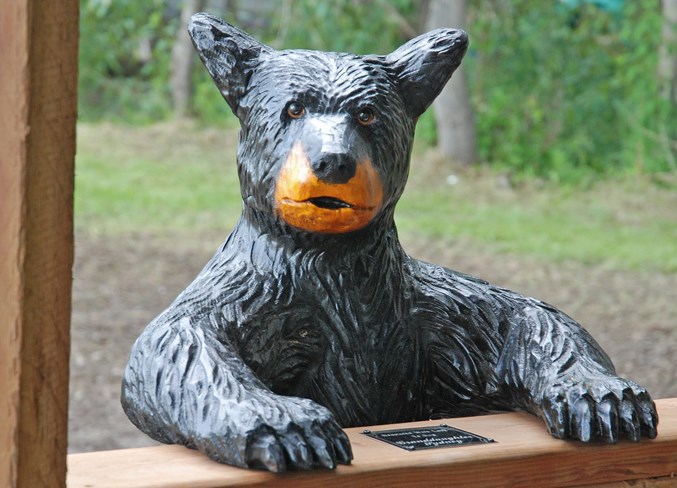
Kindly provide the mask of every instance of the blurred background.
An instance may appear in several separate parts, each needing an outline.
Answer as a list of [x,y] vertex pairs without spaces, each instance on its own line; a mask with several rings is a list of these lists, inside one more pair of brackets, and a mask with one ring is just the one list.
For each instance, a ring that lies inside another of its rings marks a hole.
[[[191,13],[204,9],[242,28],[276,48],[305,48],[363,53],[386,53],[418,34],[438,26],[464,27],[470,34],[471,44],[462,75],[454,78],[461,85],[454,107],[462,107],[464,122],[451,125],[447,120],[460,110],[441,112],[436,126],[432,115],[420,121],[419,136],[429,145],[441,144],[446,155],[465,163],[484,162],[516,173],[561,181],[581,180],[622,173],[656,173],[677,169],[677,90],[674,0],[564,0],[560,1],[516,0],[272,0],[144,0],[83,0],[81,25],[80,114],[82,121],[113,120],[128,123],[146,123],[181,116],[195,117],[202,122],[224,124],[232,117],[195,55],[185,30]],[[453,128],[467,147],[460,151],[447,142]]]
[[194,52],[185,30],[189,16],[203,10],[225,19],[277,49],[298,48],[385,54],[424,31],[444,26],[465,28],[472,40],[464,63],[433,107],[418,122],[410,182],[398,208],[397,223],[405,248],[414,256],[475,275],[554,304],[584,324],[613,358],[619,372],[647,386],[656,398],[677,396],[677,376],[672,358],[677,357],[677,0],[201,0],[81,0],[78,145],[76,164],[76,250],[71,361],[70,450],[74,452],[146,445],[152,443],[129,423],[119,407],[120,380],[131,344],[143,328],[187,285],[225,238],[241,210],[235,163],[238,124]]

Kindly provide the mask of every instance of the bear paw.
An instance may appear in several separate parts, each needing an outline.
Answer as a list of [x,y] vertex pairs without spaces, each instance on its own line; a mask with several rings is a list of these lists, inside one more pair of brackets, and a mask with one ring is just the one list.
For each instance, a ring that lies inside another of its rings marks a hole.
[[308,399],[273,395],[239,401],[237,407],[229,408],[230,418],[224,431],[209,425],[204,436],[200,436],[189,443],[217,461],[238,466],[266,470],[279,473],[289,470],[309,470],[317,467],[335,469],[338,464],[350,464],[353,456],[349,439],[327,409]]
[[593,379],[584,379],[568,378],[547,388],[543,396],[542,413],[550,432],[554,437],[562,439],[577,439],[585,442],[592,441],[603,441],[614,444],[620,438],[627,438],[637,443],[642,436],[656,438],[658,419],[654,403],[645,389],[631,381],[611,376],[604,376]]
[[274,472],[283,472],[289,469],[307,470],[317,467],[333,469],[339,464],[350,464],[352,457],[350,442],[345,434],[334,420],[330,419],[326,422],[308,421],[289,424],[284,431],[276,431],[266,426],[261,427],[248,435],[247,439],[245,459],[248,467],[268,470]]

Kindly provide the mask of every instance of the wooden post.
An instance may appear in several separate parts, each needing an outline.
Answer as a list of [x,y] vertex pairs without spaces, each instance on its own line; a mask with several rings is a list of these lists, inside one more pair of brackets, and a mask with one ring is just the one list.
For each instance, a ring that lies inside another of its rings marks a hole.
[[77,97],[78,0],[0,0],[0,487],[65,487],[67,436],[68,375],[73,247],[73,186]]

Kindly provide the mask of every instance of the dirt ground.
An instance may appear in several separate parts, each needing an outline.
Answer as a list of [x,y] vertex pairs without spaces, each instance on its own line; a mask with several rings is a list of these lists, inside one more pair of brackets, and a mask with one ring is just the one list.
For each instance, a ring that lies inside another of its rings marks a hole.
[[[120,381],[131,345],[145,325],[159,313],[190,281],[206,262],[225,236],[202,236],[192,239],[137,235],[115,240],[78,234],[76,238],[76,262],[74,271],[69,440],[70,452],[78,452],[150,445],[154,442],[138,431],[126,418],[119,404]],[[411,238],[404,239],[405,248],[413,256],[478,276],[506,287],[550,302],[582,322],[613,359],[619,373],[646,386],[655,398],[677,397],[677,289],[677,274],[666,275],[613,270],[576,263],[546,263],[512,255],[494,253],[462,241],[425,242]]]

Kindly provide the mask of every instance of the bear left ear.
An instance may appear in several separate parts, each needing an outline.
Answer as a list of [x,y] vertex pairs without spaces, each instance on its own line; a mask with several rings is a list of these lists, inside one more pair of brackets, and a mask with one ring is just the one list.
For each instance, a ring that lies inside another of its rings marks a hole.
[[203,63],[214,80],[222,95],[237,116],[240,99],[245,94],[250,73],[257,66],[259,55],[263,52],[273,49],[261,43],[246,33],[222,20],[205,13],[197,13],[191,17],[188,29],[189,33]]
[[459,66],[468,46],[468,36],[463,30],[453,29],[437,29],[417,37],[408,42],[386,57],[386,61],[394,68],[405,101],[413,117],[417,118],[426,110],[441,91],[453,73]]

